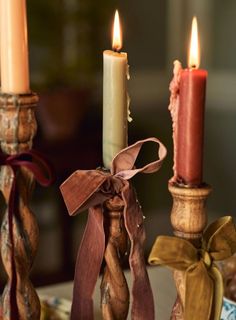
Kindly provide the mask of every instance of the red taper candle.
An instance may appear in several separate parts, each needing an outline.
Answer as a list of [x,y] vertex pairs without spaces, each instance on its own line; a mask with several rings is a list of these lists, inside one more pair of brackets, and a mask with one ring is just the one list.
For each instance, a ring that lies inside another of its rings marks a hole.
[[[182,70],[180,63],[177,62],[178,70],[171,84],[170,88],[173,89],[173,83],[178,85],[178,90],[175,89],[176,98],[174,109],[170,104],[170,109],[172,113],[172,117],[175,122],[173,125],[174,131],[174,175],[173,180],[178,183],[192,187],[196,187],[202,184],[203,178],[203,153],[204,131],[205,90],[206,92],[206,87],[207,71],[198,69],[200,63],[197,27],[197,21],[195,17],[193,20],[189,59],[189,68]],[[172,100],[173,98],[173,90],[172,92]],[[174,110],[174,117],[173,114],[173,108]]]

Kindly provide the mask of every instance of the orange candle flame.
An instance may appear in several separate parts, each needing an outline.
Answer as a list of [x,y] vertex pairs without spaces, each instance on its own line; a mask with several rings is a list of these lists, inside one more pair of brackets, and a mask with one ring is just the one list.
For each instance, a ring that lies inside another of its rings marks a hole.
[[112,46],[114,51],[120,51],[122,47],[122,38],[120,22],[118,10],[116,10],[114,19],[113,32],[113,37]]
[[190,43],[189,55],[189,59],[188,64],[189,68],[195,68],[195,69],[199,68],[200,62],[200,47],[199,43],[198,30],[197,19],[194,15],[192,22],[191,38]]

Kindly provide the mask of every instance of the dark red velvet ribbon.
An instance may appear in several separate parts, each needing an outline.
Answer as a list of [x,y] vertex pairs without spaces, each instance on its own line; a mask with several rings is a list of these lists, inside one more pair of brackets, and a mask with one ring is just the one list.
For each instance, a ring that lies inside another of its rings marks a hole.
[[11,258],[12,274],[12,278],[10,286],[10,319],[13,320],[19,319],[18,312],[16,297],[16,271],[14,257],[14,248],[13,225],[13,216],[17,214],[19,210],[18,206],[19,194],[17,186],[17,173],[18,169],[23,167],[27,169],[32,172],[36,181],[41,185],[46,187],[50,185],[53,181],[53,175],[51,167],[47,161],[36,151],[30,150],[14,155],[8,155],[0,152],[0,166],[7,166],[11,167],[13,174],[13,179],[10,192],[8,207],[8,216],[9,234],[11,250]]
[[[89,208],[88,220],[79,251],[76,264],[74,286],[71,320],[93,320],[93,302],[92,298],[95,286],[100,270],[104,255],[106,242],[104,228],[103,204],[107,200],[113,198],[116,194],[123,200],[124,204],[123,214],[126,228],[130,241],[131,245],[129,261],[133,282],[132,291],[132,305],[131,316],[133,320],[154,320],[154,304],[152,292],[145,265],[143,247],[145,236],[145,231],[143,225],[143,215],[134,190],[128,180],[138,173],[152,173],[159,170],[166,155],[166,149],[162,143],[155,138],[150,138],[138,142],[120,151],[112,161],[111,173],[97,170],[79,170],[73,173],[60,187],[67,208],[70,215],[74,215],[78,211],[82,211]],[[135,168],[134,165],[142,147],[146,142],[153,142],[158,146],[157,159],[141,168]]]

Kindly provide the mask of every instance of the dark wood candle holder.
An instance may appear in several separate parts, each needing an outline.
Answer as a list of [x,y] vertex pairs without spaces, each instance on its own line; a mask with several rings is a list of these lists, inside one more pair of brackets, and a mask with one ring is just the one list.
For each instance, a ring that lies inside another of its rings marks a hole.
[[[4,267],[8,277],[8,281],[2,296],[3,320],[13,320],[15,314],[17,314],[17,320],[27,320],[25,319],[38,320],[40,317],[40,303],[35,290],[29,278],[29,275],[36,252],[38,244],[38,226],[34,215],[29,208],[29,199],[34,183],[33,174],[27,168],[18,168],[16,178],[11,166],[2,166],[0,173],[0,187],[6,202],[7,209],[2,221],[1,234],[1,254]],[[31,149],[32,145],[32,141],[37,129],[35,114],[35,108],[38,101],[38,96],[34,93],[19,95],[0,93],[0,142],[2,152],[9,155],[14,155]],[[10,194],[13,182],[15,178],[18,189],[18,201],[17,205],[18,209],[13,215],[12,219],[9,219],[8,211]],[[15,301],[12,301],[12,293],[14,290]],[[12,308],[16,309],[13,312]]]
[[[207,185],[197,188],[190,188],[171,183],[169,183],[169,190],[173,199],[173,205],[171,213],[171,222],[174,229],[174,235],[189,241],[196,247],[200,247],[203,232],[207,224],[206,201],[211,191],[211,187]],[[173,272],[174,279],[177,291],[177,299],[173,309],[171,319],[174,320],[184,320],[183,315],[185,296],[184,271],[179,271],[175,269]]]

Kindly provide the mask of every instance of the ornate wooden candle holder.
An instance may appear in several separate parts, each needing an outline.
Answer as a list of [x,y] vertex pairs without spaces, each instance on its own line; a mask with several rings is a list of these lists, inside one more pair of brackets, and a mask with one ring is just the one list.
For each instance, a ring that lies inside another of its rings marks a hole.
[[223,217],[212,223],[205,229],[207,221],[205,207],[206,200],[211,190],[207,185],[196,188],[190,188],[170,183],[169,188],[173,198],[173,206],[171,216],[171,221],[174,228],[174,232],[175,236],[159,236],[156,240],[149,257],[150,264],[168,266],[174,270],[174,276],[177,292],[177,299],[173,309],[171,319],[176,320],[197,320],[202,319],[206,320],[215,319],[220,319],[223,297],[223,283],[222,276],[215,262],[229,258],[236,250],[236,231],[232,217],[228,216]]
[[[191,242],[196,248],[200,248],[201,244],[202,236],[204,230],[207,224],[206,201],[212,189],[207,185],[197,188],[193,188],[183,187],[176,184],[169,183],[169,190],[173,198],[173,205],[171,213],[171,222],[174,229],[174,235],[181,238],[185,239]],[[174,269],[174,279],[176,286],[178,296],[172,312],[172,320],[184,320],[183,315],[185,296],[184,272]]]
[[[34,320],[38,320],[40,316],[40,304],[36,293],[29,279],[29,273],[35,256],[38,243],[38,228],[36,220],[28,205],[29,199],[32,189],[34,180],[33,173],[24,167],[17,169],[16,176],[12,167],[6,165],[1,167],[0,178],[0,188],[6,201],[7,209],[3,219],[1,230],[1,253],[2,259],[8,278],[8,282],[3,293],[2,299],[3,317],[4,320],[24,320],[29,319]],[[32,145],[32,140],[36,132],[37,128],[35,117],[35,108],[39,97],[35,94],[14,95],[1,93],[0,98],[0,142],[2,152],[9,155],[14,155],[31,149]],[[11,217],[8,213],[11,191],[15,177],[18,191],[18,202],[15,206],[19,209]]]
[[[132,302],[131,315],[132,319],[141,319],[154,320],[154,301],[146,269],[143,246],[145,238],[145,234],[142,211],[130,179],[139,173],[152,173],[159,170],[166,155],[166,149],[162,143],[154,137],[138,142],[120,151],[112,160],[111,171],[105,170],[76,170],[60,187],[67,208],[70,215],[74,215],[79,212],[89,208],[87,224],[78,254],[75,272],[73,300],[71,316],[71,320],[84,319],[93,319],[93,308],[92,297],[96,282],[100,272],[101,265],[104,259],[105,268],[101,286],[101,295],[102,315],[104,320],[125,320],[128,314],[129,304],[129,291],[122,268],[122,260],[128,250],[129,252],[129,264],[133,280],[132,287]],[[136,168],[135,163],[142,147],[146,142],[154,142],[158,148],[157,160],[147,164],[141,168]],[[130,251],[126,248],[130,242]]]

